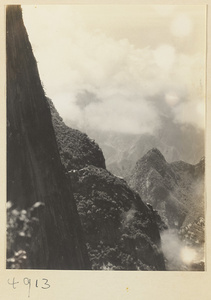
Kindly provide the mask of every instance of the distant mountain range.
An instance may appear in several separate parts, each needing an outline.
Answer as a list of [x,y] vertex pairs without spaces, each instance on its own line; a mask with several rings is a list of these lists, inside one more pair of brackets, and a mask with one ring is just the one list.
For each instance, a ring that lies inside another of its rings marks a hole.
[[205,165],[203,157],[198,164],[194,165],[189,164],[182,161],[168,163],[164,157],[158,149],[153,148],[144,155],[137,163],[127,180],[131,188],[132,188],[138,192],[142,198],[144,202],[149,202],[154,208],[158,210],[160,214],[164,219],[167,224],[171,227],[181,228],[183,226],[202,216],[204,211],[203,203],[204,197],[204,171]]
[[[174,122],[171,116],[163,115],[160,118],[161,120],[159,128],[152,134],[126,134],[115,132],[115,127],[113,132],[94,130],[88,127],[78,128],[86,133],[99,144],[103,152],[106,162],[107,169],[116,175],[124,177],[128,176],[131,172],[138,160],[147,153],[147,151],[153,148],[157,148],[165,157],[168,162],[183,160],[184,161],[191,164],[196,164],[204,154],[204,130],[197,128],[190,124],[182,124]],[[72,122],[66,119],[66,123],[75,128],[77,128],[77,124],[72,124]]]

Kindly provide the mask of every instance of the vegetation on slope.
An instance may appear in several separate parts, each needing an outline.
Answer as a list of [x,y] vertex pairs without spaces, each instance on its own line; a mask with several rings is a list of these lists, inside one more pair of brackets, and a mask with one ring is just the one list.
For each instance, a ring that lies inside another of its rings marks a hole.
[[[168,225],[169,230],[162,233],[163,250],[165,255],[167,255],[169,260],[166,265],[174,270],[194,269],[203,270],[204,250],[204,180],[205,162],[203,157],[198,164],[192,165],[181,161],[170,163],[167,162],[158,149],[152,149],[138,161],[131,175],[128,179],[129,185],[140,194],[144,202],[149,202],[159,213],[164,221]],[[173,258],[171,254],[177,246],[179,252],[190,248],[190,251],[197,254],[195,260],[199,259],[193,264],[185,262],[182,252],[176,261],[177,254]]]
[[102,151],[97,144],[93,140],[89,139],[87,135],[75,129],[69,127],[65,124],[55,108],[52,101],[48,98],[49,103],[52,117],[52,120],[54,128],[60,154],[61,159],[63,164],[67,170],[78,169],[82,168],[88,165],[93,165],[97,167],[105,168],[105,160]]
[[[64,123],[50,100],[49,100],[54,128],[58,143],[63,164],[69,174],[76,202],[83,229],[90,260],[92,265],[92,269],[145,270],[161,270],[165,269],[164,260],[160,248],[160,238],[158,226],[156,222],[159,218],[155,211],[145,205],[137,194],[131,191],[125,181],[111,174],[105,169],[104,158],[99,146],[86,135],[77,130],[67,127]],[[159,225],[163,226],[159,219]]]
[[77,171],[76,170],[69,172],[73,186],[74,194],[85,235],[89,254],[93,269],[141,270],[164,270],[165,268],[163,257],[160,248],[160,236],[153,211],[143,203],[138,194],[134,193],[128,186],[125,181],[114,176],[106,170],[90,166]]

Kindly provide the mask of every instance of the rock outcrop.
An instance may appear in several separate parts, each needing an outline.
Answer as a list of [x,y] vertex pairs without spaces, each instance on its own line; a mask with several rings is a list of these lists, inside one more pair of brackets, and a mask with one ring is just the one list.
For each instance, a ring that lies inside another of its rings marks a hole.
[[187,226],[189,224],[200,222],[200,225],[204,216],[204,172],[205,164],[203,158],[197,165],[192,165],[181,161],[170,163],[167,162],[164,157],[158,149],[153,148],[144,155],[137,163],[128,180],[130,187],[137,191],[145,202],[149,202],[160,214],[166,223],[172,228],[180,229]]
[[204,212],[204,182],[205,162],[203,157],[195,166],[182,161],[168,163],[158,149],[153,148],[144,155],[137,163],[130,177],[127,179],[130,186],[140,194],[144,202],[149,202],[148,206],[156,209],[161,217],[161,221],[169,227],[165,228],[161,222],[161,238],[162,250],[164,254],[166,267],[167,270],[181,270],[199,271],[204,270],[204,231],[205,227]]
[[80,169],[86,166],[91,165],[102,168],[106,168],[105,164],[105,160],[102,151],[99,147],[95,142],[95,141],[90,139],[86,134],[81,132],[78,130],[69,127],[65,124],[55,108],[52,101],[48,99],[51,111],[52,119],[53,124],[59,149],[61,159],[63,164],[67,170]]
[[6,38],[7,50],[7,121],[8,125],[7,130],[7,190],[8,200],[18,209],[26,209],[38,202],[44,203],[44,208],[38,213],[39,225],[39,229],[36,236],[33,237],[28,255],[29,261],[28,268],[45,269],[89,269],[90,265],[86,247],[84,242],[82,230],[71,188],[71,184],[65,174],[60,158],[50,113],[49,105],[44,93],[39,76],[37,66],[27,34],[23,23],[21,7],[12,5],[7,7],[7,21],[6,26],[7,34]]

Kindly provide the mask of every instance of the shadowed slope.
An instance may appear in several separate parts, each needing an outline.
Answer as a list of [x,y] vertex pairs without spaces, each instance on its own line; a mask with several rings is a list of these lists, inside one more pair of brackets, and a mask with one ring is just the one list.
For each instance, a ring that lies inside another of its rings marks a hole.
[[41,84],[35,59],[33,55],[32,50],[22,19],[22,12],[20,6],[7,6],[7,13],[7,119],[8,123],[7,136],[7,182],[8,200],[15,204],[18,209],[25,209],[37,202],[43,202],[45,206],[43,210],[39,213],[39,230],[31,245],[29,254],[30,268],[45,269],[86,269],[90,267],[86,248],[83,239],[81,227],[69,181],[65,176],[64,168],[61,163],[51,119],[50,110]]

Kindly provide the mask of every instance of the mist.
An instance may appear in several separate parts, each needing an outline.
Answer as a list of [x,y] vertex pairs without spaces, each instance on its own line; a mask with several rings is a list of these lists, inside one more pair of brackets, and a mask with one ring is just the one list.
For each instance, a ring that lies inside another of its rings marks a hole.
[[[160,125],[160,116],[164,113],[162,106],[167,105],[172,116],[172,121],[180,123],[189,123],[200,128],[204,128],[205,62],[205,45],[198,34],[196,26],[202,30],[205,23],[203,10],[187,12],[182,6],[164,10],[147,7],[144,12],[139,6],[138,14],[135,8],[129,6],[127,13],[122,7],[120,12],[113,6],[102,7],[106,13],[104,17],[100,7],[95,6],[93,11],[87,7],[67,6],[63,7],[59,6],[41,7],[23,6],[24,19],[38,64],[39,70],[47,96],[51,98],[60,114],[66,121],[70,120],[80,128],[87,128],[124,133],[141,134],[148,133],[152,134]],[[84,98],[85,106],[78,102],[78,98]],[[159,30],[160,41],[155,36],[155,30]],[[193,37],[202,43],[192,42]],[[200,18],[200,23],[196,17],[196,13]],[[109,16],[109,21],[105,18]]]
[[161,240],[162,250],[164,254],[164,256],[166,260],[166,266],[167,270],[172,271],[188,271],[193,270],[193,265],[198,265],[198,269],[201,263],[201,265],[203,265],[204,259],[204,248],[201,246],[192,246],[188,245],[179,238],[178,231],[173,229],[168,229],[170,230],[166,230],[161,233]]

